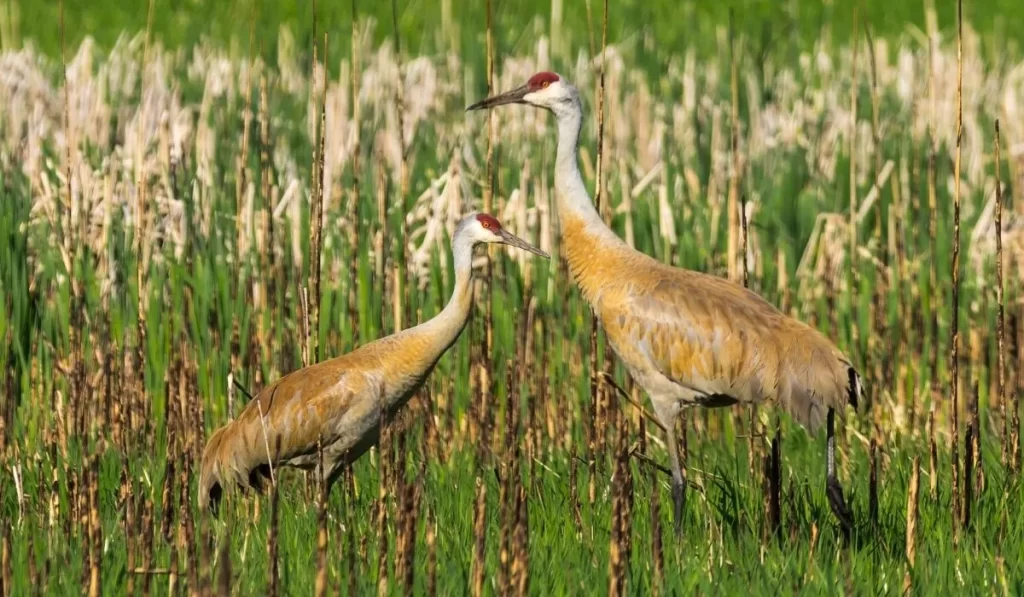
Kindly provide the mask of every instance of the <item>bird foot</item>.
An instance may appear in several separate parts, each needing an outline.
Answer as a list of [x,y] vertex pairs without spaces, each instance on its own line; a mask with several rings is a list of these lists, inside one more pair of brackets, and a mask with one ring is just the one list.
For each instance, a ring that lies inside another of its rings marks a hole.
[[672,494],[674,509],[674,518],[675,532],[677,536],[681,536],[682,532],[682,520],[686,494],[686,482],[680,479],[676,480],[674,479],[672,483]]
[[838,480],[835,476],[829,476],[827,480],[827,485],[826,490],[831,510],[839,523],[842,531],[845,538],[849,539],[851,533],[854,525],[853,515],[845,501],[842,488]]

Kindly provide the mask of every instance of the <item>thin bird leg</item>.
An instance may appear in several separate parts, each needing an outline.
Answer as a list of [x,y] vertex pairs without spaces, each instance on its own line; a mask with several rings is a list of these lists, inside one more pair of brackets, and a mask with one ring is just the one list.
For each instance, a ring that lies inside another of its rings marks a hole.
[[834,420],[835,414],[833,408],[829,408],[827,418],[827,478],[826,491],[831,509],[841,527],[844,537],[848,540],[853,527],[853,516],[845,501],[842,488],[837,477],[835,462],[835,441]]
[[685,503],[686,481],[684,473],[679,460],[678,446],[675,435],[675,419],[665,422],[666,439],[670,460],[672,479],[671,487],[674,509],[675,532],[677,536],[681,535],[683,510]]

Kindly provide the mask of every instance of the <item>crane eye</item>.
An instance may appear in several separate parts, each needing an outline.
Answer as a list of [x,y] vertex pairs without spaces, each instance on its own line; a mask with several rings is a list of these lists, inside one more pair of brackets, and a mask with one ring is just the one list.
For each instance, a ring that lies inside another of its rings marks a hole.
[[488,229],[490,228],[490,224],[487,222],[482,222],[481,224],[483,228]]
[[543,88],[547,88],[549,86],[549,82],[547,81],[545,81],[541,83],[541,87]]

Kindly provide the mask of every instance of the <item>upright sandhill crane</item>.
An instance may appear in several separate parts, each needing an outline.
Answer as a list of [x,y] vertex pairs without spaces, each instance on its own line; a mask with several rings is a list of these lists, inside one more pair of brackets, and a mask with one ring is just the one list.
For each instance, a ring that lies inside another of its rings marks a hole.
[[827,418],[827,492],[832,511],[847,533],[853,525],[835,470],[834,413],[842,412],[847,401],[854,405],[862,391],[859,377],[849,360],[832,343],[811,327],[787,316],[758,295],[723,278],[668,266],[630,248],[604,223],[592,203],[578,169],[577,154],[583,110],[576,88],[555,72],[539,72],[520,87],[473,104],[467,111],[519,103],[546,109],[554,115],[559,130],[555,169],[556,197],[564,254],[573,278],[596,313],[612,347],[637,383],[648,392],[657,417],[666,430],[671,469],[676,532],[680,531],[686,487],[673,428],[680,410],[694,406],[713,407],[766,402],[779,403],[812,432]]
[[504,243],[547,258],[547,254],[505,230],[495,217],[482,213],[469,215],[458,224],[453,239],[455,287],[447,306],[430,321],[359,347],[348,354],[294,371],[263,389],[234,421],[229,422],[212,435],[204,451],[199,486],[199,509],[216,508],[226,485],[260,490],[263,478],[270,478],[272,465],[312,469],[317,465],[318,440],[322,444],[324,469],[328,492],[344,464],[356,460],[378,440],[380,415],[384,409],[389,417],[405,404],[426,379],[441,356],[453,345],[469,319],[472,303],[472,259],[474,246],[483,243]]

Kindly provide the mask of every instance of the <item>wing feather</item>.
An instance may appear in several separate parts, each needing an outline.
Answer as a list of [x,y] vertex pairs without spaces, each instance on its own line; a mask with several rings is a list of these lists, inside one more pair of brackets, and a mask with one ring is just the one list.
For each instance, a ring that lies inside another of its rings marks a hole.
[[620,293],[603,292],[602,321],[619,356],[633,368],[651,368],[680,386],[709,397],[726,396],[743,403],[776,402],[813,432],[824,422],[829,406],[839,410],[859,392],[859,380],[848,359],[818,331],[784,314],[760,296],[723,278],[660,265],[644,283],[638,283],[635,272]]

